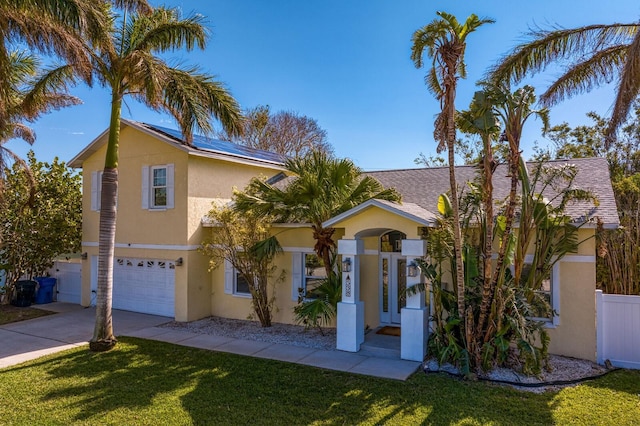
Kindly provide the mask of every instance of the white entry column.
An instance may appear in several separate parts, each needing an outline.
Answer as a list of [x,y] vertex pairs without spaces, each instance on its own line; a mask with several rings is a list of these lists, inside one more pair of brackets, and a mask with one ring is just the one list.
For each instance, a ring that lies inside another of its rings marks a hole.
[[[423,362],[427,351],[428,333],[428,311],[425,305],[425,295],[422,291],[413,295],[407,297],[406,307],[401,309],[401,359]],[[415,263],[416,259],[422,258],[426,255],[427,245],[426,240],[416,239],[409,239],[407,240],[402,240],[402,255],[406,257],[407,264],[406,287],[409,288],[421,282],[422,278],[418,268],[416,268],[417,273],[412,277],[409,273]]]
[[340,266],[342,269],[342,301],[337,304],[337,340],[336,347],[340,350],[352,352],[359,352],[360,346],[364,341],[364,304],[360,299],[360,291],[359,256],[364,253],[364,245],[362,240],[352,239],[354,240],[342,239],[338,241],[338,252],[342,257],[342,263]]

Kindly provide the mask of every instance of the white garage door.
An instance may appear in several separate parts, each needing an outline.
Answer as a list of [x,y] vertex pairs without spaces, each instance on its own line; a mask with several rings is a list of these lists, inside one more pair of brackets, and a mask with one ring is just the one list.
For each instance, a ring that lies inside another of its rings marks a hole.
[[118,309],[171,317],[175,317],[175,262],[167,260],[116,257],[114,264],[113,289],[113,308]]
[[57,280],[57,301],[79,304],[81,303],[81,268],[82,266],[80,262],[74,262],[56,261],[48,273]]

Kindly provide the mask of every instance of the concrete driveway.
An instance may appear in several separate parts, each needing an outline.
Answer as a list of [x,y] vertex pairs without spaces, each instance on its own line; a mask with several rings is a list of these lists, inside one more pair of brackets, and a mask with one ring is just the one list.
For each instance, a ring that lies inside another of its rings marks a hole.
[[[95,308],[84,308],[75,304],[55,302],[54,303],[34,306],[39,309],[54,311],[56,314],[0,326],[0,368],[10,366],[48,354],[86,344],[92,338],[95,321]],[[156,326],[172,320],[172,318],[149,315],[125,311],[113,310],[113,320],[115,335],[121,335],[130,334],[143,329]]]

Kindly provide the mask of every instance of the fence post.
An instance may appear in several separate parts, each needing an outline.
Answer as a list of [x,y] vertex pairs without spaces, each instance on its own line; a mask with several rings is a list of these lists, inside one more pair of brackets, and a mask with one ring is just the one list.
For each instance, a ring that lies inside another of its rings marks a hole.
[[602,290],[596,290],[596,359],[598,364],[603,365],[604,361],[604,318],[603,293]]

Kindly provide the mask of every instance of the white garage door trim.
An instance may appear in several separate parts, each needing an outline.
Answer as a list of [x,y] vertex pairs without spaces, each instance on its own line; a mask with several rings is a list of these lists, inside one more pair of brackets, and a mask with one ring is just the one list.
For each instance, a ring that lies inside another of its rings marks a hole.
[[[171,317],[175,317],[175,261],[162,259],[148,259],[117,256],[114,261],[112,308],[117,309],[150,314]],[[92,292],[94,291],[97,285],[97,256],[92,256]],[[96,304],[94,298],[92,293],[92,304]]]

